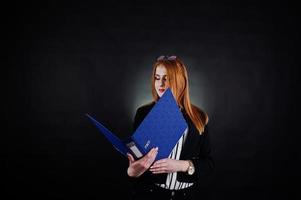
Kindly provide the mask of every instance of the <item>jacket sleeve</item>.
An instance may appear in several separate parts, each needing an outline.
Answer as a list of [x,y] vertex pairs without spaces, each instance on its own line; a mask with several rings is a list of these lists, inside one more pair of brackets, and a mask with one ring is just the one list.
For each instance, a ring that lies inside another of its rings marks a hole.
[[201,144],[201,145],[198,156],[191,159],[195,167],[195,170],[194,179],[200,179],[205,176],[211,174],[215,166],[214,160],[213,159],[211,155],[211,144],[209,131],[208,124],[207,124],[205,128],[204,133],[200,136],[203,137]]
[[193,175],[189,175],[185,172],[181,173],[179,173],[179,180],[185,182],[196,182],[202,180],[204,180],[204,178],[212,173],[215,166],[214,160],[213,159],[211,155],[211,149],[210,136],[208,126],[207,124],[206,126],[203,134],[198,137],[202,137],[200,140],[198,153],[194,156],[185,158],[192,161],[195,168],[195,172]]

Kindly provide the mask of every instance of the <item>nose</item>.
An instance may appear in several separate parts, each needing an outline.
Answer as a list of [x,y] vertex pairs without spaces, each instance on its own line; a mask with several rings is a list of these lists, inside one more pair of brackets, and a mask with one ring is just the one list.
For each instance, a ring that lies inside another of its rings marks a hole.
[[165,84],[165,80],[161,79],[160,82],[160,86],[164,86]]

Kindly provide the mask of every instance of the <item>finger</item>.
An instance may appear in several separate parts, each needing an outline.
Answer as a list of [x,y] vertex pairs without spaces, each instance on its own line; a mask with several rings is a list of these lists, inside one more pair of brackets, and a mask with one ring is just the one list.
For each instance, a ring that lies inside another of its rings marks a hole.
[[127,156],[129,160],[130,163],[133,163],[135,161],[134,157],[130,154],[128,152]]
[[154,148],[153,148],[149,151],[148,155],[151,155],[157,152],[158,152],[158,147]]
[[163,168],[165,168],[169,165],[166,163],[162,163],[154,165],[153,166],[152,164],[151,169],[157,169],[165,167]]
[[158,152],[158,147],[157,147],[155,148],[154,149],[154,150],[151,154],[152,158],[155,158],[157,156]]
[[152,159],[152,154],[156,151],[153,149],[151,149],[145,156],[141,158],[142,161],[146,161],[150,159],[151,157]]
[[167,173],[167,171],[165,170],[159,170],[157,171],[152,171],[153,174],[158,174]]
[[150,168],[150,171],[156,171],[167,170],[167,166],[159,166],[161,167],[156,167]]
[[151,165],[154,161],[156,157],[158,152],[157,149],[152,149],[152,150],[148,156],[144,158],[146,159],[144,161],[147,167],[147,168],[151,166]]
[[154,158],[157,154],[158,150],[157,148],[152,148],[148,154],[147,154],[146,158],[149,160],[154,160]]
[[148,161],[149,161],[149,165],[151,165],[154,161],[158,153],[158,151],[156,148],[150,155]]
[[162,159],[157,161],[152,165],[155,166],[163,164],[166,164],[167,163],[167,159]]

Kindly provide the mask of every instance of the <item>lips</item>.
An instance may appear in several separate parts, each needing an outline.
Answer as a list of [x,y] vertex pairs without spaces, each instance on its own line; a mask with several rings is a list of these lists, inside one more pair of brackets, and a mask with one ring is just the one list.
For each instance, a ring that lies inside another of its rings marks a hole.
[[159,89],[159,92],[163,93],[165,90],[166,89]]

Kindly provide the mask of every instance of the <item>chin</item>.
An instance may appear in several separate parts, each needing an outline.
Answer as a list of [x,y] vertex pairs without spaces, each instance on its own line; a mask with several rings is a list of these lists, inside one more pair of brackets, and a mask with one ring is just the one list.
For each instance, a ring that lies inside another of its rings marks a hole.
[[158,97],[161,97],[163,94],[158,91],[157,92]]

